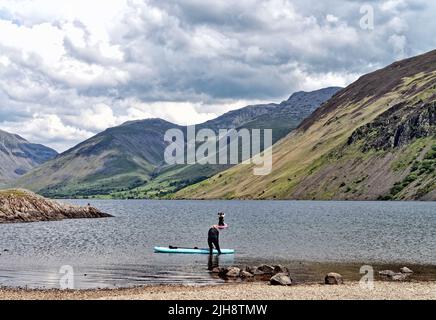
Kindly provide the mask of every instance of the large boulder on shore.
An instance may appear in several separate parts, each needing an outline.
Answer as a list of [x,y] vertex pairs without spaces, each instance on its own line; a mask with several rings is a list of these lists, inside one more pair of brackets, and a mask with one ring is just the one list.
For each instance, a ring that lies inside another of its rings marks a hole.
[[42,197],[32,192],[21,189],[0,190],[0,223],[13,223],[26,222],[49,221],[68,219],[91,218],[96,218],[111,217],[111,215],[104,213],[93,207],[89,206],[77,206],[65,204]]

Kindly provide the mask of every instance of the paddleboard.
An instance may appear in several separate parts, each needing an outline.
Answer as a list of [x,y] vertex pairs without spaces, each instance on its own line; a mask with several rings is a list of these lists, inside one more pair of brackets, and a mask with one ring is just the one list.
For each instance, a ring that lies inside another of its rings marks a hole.
[[[165,247],[154,247],[155,254],[156,253],[164,253],[185,254],[209,254],[209,249],[207,248],[193,248]],[[221,253],[224,254],[234,254],[235,250],[233,249],[221,249]],[[212,254],[218,254],[218,250],[214,249]]]

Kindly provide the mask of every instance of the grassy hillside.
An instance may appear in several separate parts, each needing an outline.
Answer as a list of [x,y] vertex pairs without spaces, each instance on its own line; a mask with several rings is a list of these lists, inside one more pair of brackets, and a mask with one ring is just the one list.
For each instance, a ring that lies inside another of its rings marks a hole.
[[175,198],[198,198],[323,199],[436,199],[434,169],[435,121],[434,103],[436,99],[436,50],[423,55],[397,62],[385,68],[364,76],[337,94],[302,123],[297,130],[273,146],[273,172],[266,176],[253,176],[253,165],[239,165],[195,185],[187,187],[176,194]]

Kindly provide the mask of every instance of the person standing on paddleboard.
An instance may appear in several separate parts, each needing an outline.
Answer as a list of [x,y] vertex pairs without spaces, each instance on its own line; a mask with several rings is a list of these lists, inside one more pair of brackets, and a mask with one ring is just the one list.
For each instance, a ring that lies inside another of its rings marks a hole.
[[219,229],[217,225],[213,225],[209,230],[208,235],[208,243],[210,251],[210,255],[214,254],[213,253],[214,246],[220,256],[221,252],[219,244]]

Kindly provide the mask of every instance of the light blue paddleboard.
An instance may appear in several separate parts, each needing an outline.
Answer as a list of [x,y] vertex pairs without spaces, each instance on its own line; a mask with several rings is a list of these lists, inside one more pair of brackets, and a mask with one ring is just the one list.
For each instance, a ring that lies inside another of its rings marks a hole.
[[[208,254],[210,253],[208,248],[196,248],[198,249],[192,248],[179,248],[159,247],[154,247],[154,251],[157,253],[164,253],[185,254]],[[224,254],[234,254],[235,250],[233,249],[221,249],[221,253]],[[214,249],[212,254],[218,254],[218,250]]]

